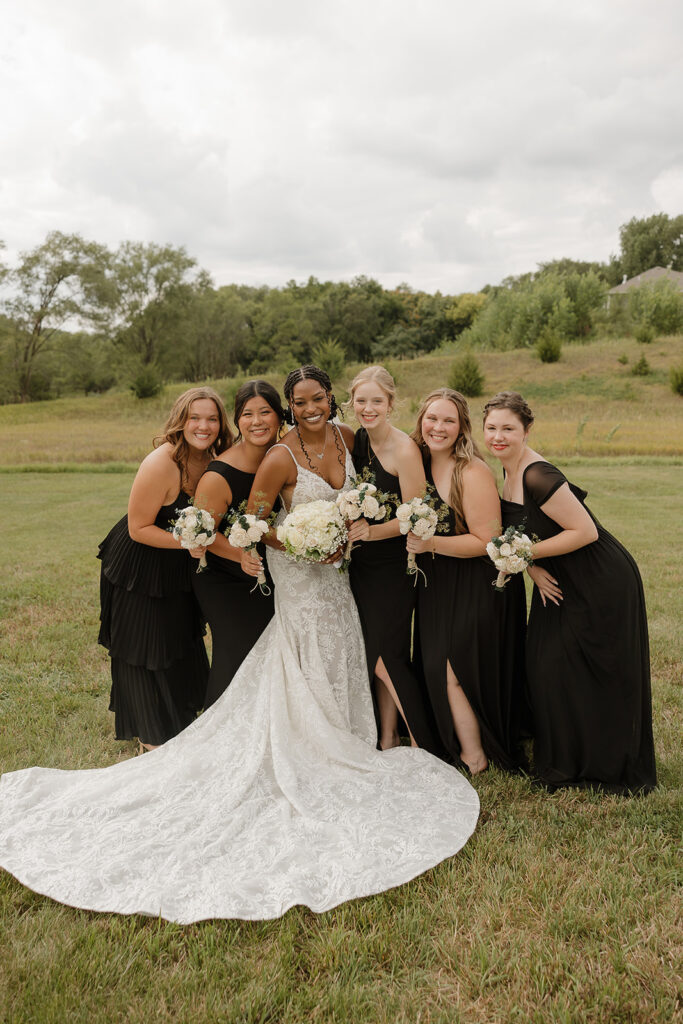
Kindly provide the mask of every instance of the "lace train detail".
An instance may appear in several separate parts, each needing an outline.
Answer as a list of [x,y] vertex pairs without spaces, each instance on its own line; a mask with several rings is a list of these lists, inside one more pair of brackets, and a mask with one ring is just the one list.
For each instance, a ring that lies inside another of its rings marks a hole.
[[[343,902],[404,883],[459,850],[475,829],[479,806],[477,794],[459,772],[424,751],[404,748],[378,752],[360,623],[347,580],[331,567],[292,562],[280,552],[267,552],[276,590],[275,616],[217,703],[179,735],[154,752],[103,769],[71,772],[37,768],[5,774],[0,781],[0,864],[31,888],[64,903],[93,910],[150,914],[183,924],[209,918],[271,919],[300,903],[319,913]],[[301,470],[292,503],[336,494],[323,480]]]

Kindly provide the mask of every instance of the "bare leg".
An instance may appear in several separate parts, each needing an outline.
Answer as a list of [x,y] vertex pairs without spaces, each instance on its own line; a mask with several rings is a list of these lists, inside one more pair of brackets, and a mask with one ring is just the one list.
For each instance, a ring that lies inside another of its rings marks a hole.
[[[378,682],[376,689],[377,698],[380,716],[380,746],[382,750],[397,746],[400,742],[398,732],[398,711],[406,721],[401,704],[392,681],[381,658],[377,661],[374,674]],[[417,748],[417,744],[408,726],[411,746]]]
[[142,753],[156,749],[158,749],[158,745],[147,744],[140,740],[139,743],[139,753]]
[[453,671],[452,666],[447,661],[447,694],[455,729],[461,748],[461,758],[474,776],[488,767],[488,762],[481,744],[481,736],[478,722],[469,702]]

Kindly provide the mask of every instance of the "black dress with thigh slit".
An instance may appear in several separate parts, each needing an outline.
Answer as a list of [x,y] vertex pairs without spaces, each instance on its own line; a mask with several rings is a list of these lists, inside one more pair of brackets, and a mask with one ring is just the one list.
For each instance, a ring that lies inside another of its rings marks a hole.
[[[208,621],[212,638],[212,655],[205,707],[209,707],[223,694],[242,662],[274,614],[274,599],[272,593],[272,580],[268,579],[270,595],[263,594],[253,578],[243,572],[239,563],[213,554],[210,547],[207,551],[207,568],[192,577],[193,587],[204,617]],[[231,504],[223,521],[227,525],[227,517],[248,499],[255,475],[238,469],[216,459],[210,463],[205,472],[216,472],[225,479],[231,491]]]
[[[442,753],[430,714],[429,704],[418,666],[414,664],[411,652],[412,623],[416,600],[416,591],[413,578],[407,574],[407,554],[405,537],[398,536],[377,541],[361,542],[353,549],[350,570],[350,582],[362,625],[371,683],[374,677],[374,668],[381,657],[396,691],[408,726],[418,746],[438,754]],[[366,431],[362,428],[356,432],[352,457],[357,473],[368,467],[373,474],[379,490],[400,496],[399,478],[387,472],[372,451]]]
[[[534,723],[534,775],[549,788],[568,786],[593,787],[616,793],[648,792],[657,784],[652,729],[649,647],[644,591],[638,568],[630,553],[587,510],[599,531],[597,540],[573,552],[538,561],[558,582],[564,596],[559,606],[547,601],[545,608],[536,587],[533,592],[526,643],[527,676]],[[543,512],[542,507],[565,482],[585,508],[586,492],[568,482],[559,469],[541,460],[526,467],[523,479],[523,505],[513,505],[519,522],[524,521],[526,532],[544,540],[561,532],[561,527]]]
[[[109,709],[115,713],[115,736],[122,741],[138,737],[144,744],[161,745],[191,724],[204,703],[209,665],[203,640],[204,626],[199,607],[193,595],[191,579],[196,564],[187,551],[154,547],[131,540],[128,529],[128,519],[125,515],[112,529],[100,546],[98,556],[101,560],[100,593],[101,604],[99,642],[108,649],[111,660],[112,685]],[[169,529],[179,510],[189,505],[189,496],[181,491],[175,501],[159,510],[154,524],[165,531]]]
[[[518,595],[505,589],[501,594],[494,589],[497,571],[488,556],[465,558],[426,553],[418,556],[418,564],[426,576],[426,584],[418,582],[418,632],[425,679],[442,744],[453,762],[459,763],[461,750],[454,726],[447,691],[447,661],[451,667],[479,723],[482,745],[488,759],[504,770],[516,771],[527,767],[521,741],[528,725],[524,668],[524,611]],[[449,507],[448,535],[455,535],[455,512]],[[428,470],[428,481],[433,484]]]

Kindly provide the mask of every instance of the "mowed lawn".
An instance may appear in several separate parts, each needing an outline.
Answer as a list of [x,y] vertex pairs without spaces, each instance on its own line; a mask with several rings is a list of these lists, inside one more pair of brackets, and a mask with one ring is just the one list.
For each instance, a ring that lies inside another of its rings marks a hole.
[[[26,889],[0,872],[0,1022],[121,1022],[125,1021],[326,1022],[464,1022],[672,1022],[681,1016],[681,935],[677,889],[681,817],[680,690],[682,647],[680,564],[675,541],[683,500],[681,460],[629,463],[623,460],[574,460],[570,476],[588,489],[593,510],[638,558],[645,582],[651,628],[655,724],[660,786],[646,798],[629,799],[568,792],[551,796],[533,791],[526,780],[491,771],[475,781],[483,808],[477,831],[462,853],[405,886],[319,915],[297,907],[279,921],[263,923],[216,921],[182,927],[147,918],[95,914],[63,907]],[[129,472],[11,473],[0,474],[3,502],[2,663],[0,681],[0,766],[3,771],[38,764],[64,768],[99,767],[133,754],[133,745],[114,742],[108,704],[108,663],[98,645],[98,542],[124,510],[132,476]]]

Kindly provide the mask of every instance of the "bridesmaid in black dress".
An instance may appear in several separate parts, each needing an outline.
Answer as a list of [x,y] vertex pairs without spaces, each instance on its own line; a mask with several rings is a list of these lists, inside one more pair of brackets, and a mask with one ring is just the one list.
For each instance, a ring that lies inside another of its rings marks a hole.
[[[412,744],[435,752],[436,741],[424,690],[413,668],[411,654],[411,632],[416,596],[413,580],[406,572],[407,555],[396,519],[368,525],[365,520],[358,521],[357,529],[362,529],[362,539],[352,552],[350,582],[361,620],[379,720],[379,742],[382,750],[399,744],[398,714],[399,710],[408,728]],[[352,382],[350,403],[361,426],[355,435],[352,456],[357,473],[366,467],[373,473],[378,490],[391,493],[406,501],[424,491],[425,477],[419,450],[412,440],[388,421],[397,395],[394,380],[384,367],[372,366],[361,371]]]
[[127,514],[111,531],[99,547],[101,563],[101,626],[98,641],[110,651],[112,680],[110,708],[115,714],[115,737],[123,741],[137,737],[145,750],[159,746],[188,726],[203,705],[208,673],[208,661],[203,641],[204,625],[190,583],[195,569],[190,555],[168,531],[179,510],[187,506],[209,461],[232,442],[226,414],[219,396],[210,388],[194,387],[182,394],[175,402],[162,435],[154,441],[159,446],[143,460],[132,487]]
[[413,436],[423,452],[428,478],[448,508],[448,532],[423,541],[410,532],[407,539],[407,549],[420,556],[417,562],[426,575],[426,585],[418,584],[418,634],[426,681],[441,740],[452,762],[461,762],[473,775],[485,770],[490,759],[501,768],[515,771],[525,766],[521,740],[524,711],[524,681],[523,648],[520,644],[520,606],[492,588],[497,572],[485,552],[486,543],[500,531],[501,513],[494,477],[479,454],[472,437],[468,406],[463,396],[447,387],[431,392],[421,408]]
[[617,793],[647,792],[657,785],[652,732],[648,633],[643,588],[637,565],[627,550],[602,527],[585,505],[586,492],[568,482],[562,473],[526,444],[534,417],[524,399],[516,392],[501,392],[484,409],[484,430],[487,447],[502,462],[505,472],[504,494],[518,523],[541,540],[534,545],[534,558],[542,560],[527,571],[535,582],[527,634],[527,675],[534,722],[534,774],[550,789],[562,786],[590,786]]
[[242,662],[272,617],[274,609],[271,580],[271,595],[263,594],[241,567],[241,550],[231,545],[224,534],[230,530],[225,518],[249,497],[256,472],[269,449],[277,440],[285,416],[277,390],[265,380],[251,380],[240,386],[235,398],[234,421],[238,431],[237,442],[209,465],[197,487],[196,504],[210,511],[217,523],[223,518],[217,537],[207,551],[207,569],[193,576],[193,586],[204,616],[210,626],[212,638],[212,658],[205,707],[209,707],[222,695]]

